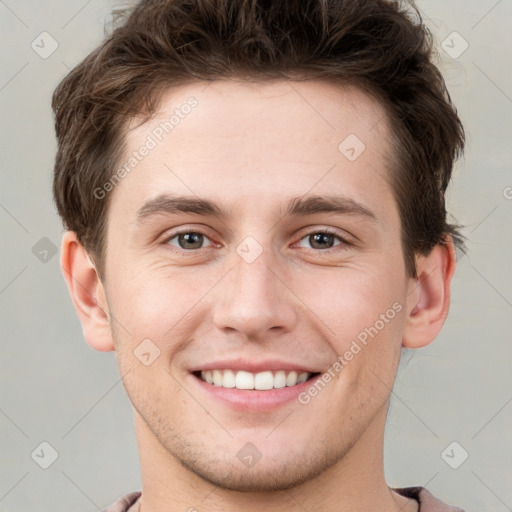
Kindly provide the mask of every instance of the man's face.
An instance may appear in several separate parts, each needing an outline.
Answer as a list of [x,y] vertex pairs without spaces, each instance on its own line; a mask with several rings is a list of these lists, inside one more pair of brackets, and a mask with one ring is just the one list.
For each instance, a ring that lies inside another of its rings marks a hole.
[[[136,413],[137,428],[146,449],[173,457],[197,474],[221,487],[243,490],[284,489],[320,474],[358,446],[381,441],[388,399],[399,361],[408,287],[400,238],[400,221],[386,168],[389,134],[383,108],[357,89],[342,89],[319,82],[270,82],[254,85],[220,81],[207,86],[199,82],[167,92],[157,117],[127,133],[126,161],[144,145],[152,147],[112,192],[107,237],[105,289],[120,372]],[[204,207],[187,212],[176,209],[172,199],[183,197],[213,203],[226,215],[221,217]],[[315,207],[310,198],[338,199],[339,211]],[[314,380],[296,385],[292,369],[313,374]],[[180,119],[166,135],[160,125],[174,114]],[[216,385],[251,387],[251,380],[260,387],[277,386],[269,390],[244,390]],[[199,370],[212,370],[213,385],[202,381]],[[198,104],[179,110],[192,96]],[[320,372],[330,372],[323,382]]]

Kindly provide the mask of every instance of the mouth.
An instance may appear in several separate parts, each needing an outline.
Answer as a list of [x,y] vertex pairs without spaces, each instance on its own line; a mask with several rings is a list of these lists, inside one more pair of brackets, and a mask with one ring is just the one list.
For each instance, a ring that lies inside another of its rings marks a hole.
[[193,388],[198,390],[211,404],[218,404],[221,408],[228,407],[238,412],[257,413],[271,412],[286,406],[293,406],[294,402],[302,407],[300,396],[312,386],[317,386],[317,381],[321,380],[323,371],[320,364],[305,366],[301,361],[288,361],[283,358],[268,358],[264,360],[259,360],[255,357],[241,356],[223,360],[211,361],[188,369],[190,381]]
[[299,407],[303,407],[299,397],[308,390],[310,386],[315,386],[322,374],[318,372],[308,372],[292,370],[266,370],[255,373],[244,370],[216,369],[194,370],[189,374],[197,387],[207,398],[213,402],[221,404],[239,412],[252,413],[261,413],[270,412],[295,402]]
[[267,391],[271,390],[297,386],[315,378],[321,373],[317,372],[303,372],[292,370],[268,370],[255,373],[243,370],[225,369],[216,369],[212,370],[192,371],[193,375],[207,384],[221,388],[260,391]]

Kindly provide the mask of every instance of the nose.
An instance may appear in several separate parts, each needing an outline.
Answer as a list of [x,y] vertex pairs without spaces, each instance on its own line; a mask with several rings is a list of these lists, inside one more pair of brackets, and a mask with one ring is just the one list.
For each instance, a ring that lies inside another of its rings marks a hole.
[[234,264],[231,270],[216,290],[214,305],[213,321],[216,327],[223,331],[235,331],[250,340],[256,341],[268,338],[269,331],[278,332],[287,332],[292,331],[298,319],[297,308],[297,300],[287,281],[279,270],[279,266],[266,249],[262,253],[254,262],[248,262],[235,253],[233,258]]

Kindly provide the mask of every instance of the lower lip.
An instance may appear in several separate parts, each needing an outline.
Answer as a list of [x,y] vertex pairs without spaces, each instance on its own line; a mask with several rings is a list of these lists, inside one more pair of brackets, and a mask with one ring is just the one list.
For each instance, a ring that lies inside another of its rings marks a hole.
[[317,381],[321,377],[321,373],[303,383],[292,386],[267,390],[240,390],[236,388],[226,388],[208,383],[191,373],[191,376],[204,392],[216,399],[221,400],[237,410],[248,412],[262,412],[271,410],[277,408],[294,399],[297,399],[298,395],[305,391]]

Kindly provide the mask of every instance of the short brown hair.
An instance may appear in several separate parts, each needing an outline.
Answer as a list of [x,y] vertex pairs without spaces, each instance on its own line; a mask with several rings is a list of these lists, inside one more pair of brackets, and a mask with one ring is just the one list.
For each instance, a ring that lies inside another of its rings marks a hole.
[[416,277],[415,254],[424,255],[451,235],[458,247],[463,248],[463,239],[457,226],[448,223],[444,197],[456,158],[463,153],[464,129],[451,100],[441,73],[433,62],[432,37],[413,4],[387,0],[145,0],[126,11],[121,24],[89,55],[65,77],[55,90],[52,98],[58,147],[55,164],[53,189],[56,205],[67,229],[74,231],[84,247],[95,259],[98,270],[102,274],[109,197],[99,200],[93,192],[112,176],[123,152],[125,128],[132,117],[141,116],[145,122],[156,112],[163,93],[170,87],[201,80],[237,79],[259,81],[275,78],[297,80],[322,79],[360,87],[379,99],[388,114],[392,130],[393,164],[391,184],[401,217],[403,250],[408,275]]

